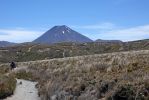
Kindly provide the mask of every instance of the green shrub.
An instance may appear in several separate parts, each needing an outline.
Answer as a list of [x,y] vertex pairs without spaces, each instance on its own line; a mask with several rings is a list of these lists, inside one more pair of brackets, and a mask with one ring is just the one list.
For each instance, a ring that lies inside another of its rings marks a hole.
[[5,65],[0,65],[0,74],[4,74],[8,72],[10,69],[10,67],[9,66],[4,64]]
[[3,99],[13,94],[14,91],[16,87],[16,79],[12,76],[6,76],[2,75],[4,76],[0,76],[0,99]]
[[15,77],[19,79],[32,80],[33,80],[33,76],[31,72],[28,72],[24,70],[21,70],[15,74]]
[[109,100],[134,100],[135,98],[135,91],[133,87],[134,86],[129,85],[126,85],[118,87],[118,89],[115,93],[114,92],[112,96],[107,99]]

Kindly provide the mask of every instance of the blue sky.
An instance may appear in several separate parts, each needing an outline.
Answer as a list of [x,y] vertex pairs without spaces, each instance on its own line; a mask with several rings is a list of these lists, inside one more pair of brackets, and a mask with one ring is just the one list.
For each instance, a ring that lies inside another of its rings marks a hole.
[[85,35],[94,40],[99,39],[111,39],[109,40],[116,39],[126,41],[130,41],[135,40],[149,38],[149,12],[148,14],[149,8],[149,0],[0,0],[0,41],[3,40],[13,42],[25,42],[34,40],[36,38],[52,27],[56,25],[66,25],[79,32]]

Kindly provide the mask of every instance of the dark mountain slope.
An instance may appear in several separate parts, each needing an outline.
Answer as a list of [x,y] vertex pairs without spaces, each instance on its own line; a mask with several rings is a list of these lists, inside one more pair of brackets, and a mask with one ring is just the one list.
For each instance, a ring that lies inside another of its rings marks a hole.
[[83,43],[86,42],[92,42],[92,40],[85,36],[75,31],[64,25],[62,26],[56,26],[49,30],[41,36],[32,42],[35,43],[50,44],[54,43],[69,42]]

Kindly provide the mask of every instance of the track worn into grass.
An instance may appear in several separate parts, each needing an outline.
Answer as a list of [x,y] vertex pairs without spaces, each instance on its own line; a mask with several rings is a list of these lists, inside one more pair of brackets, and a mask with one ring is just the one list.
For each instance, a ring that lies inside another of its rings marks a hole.
[[[38,83],[34,82],[28,81],[20,79],[17,79],[17,84],[16,89],[14,93],[14,95],[12,95],[12,96],[5,99],[6,100],[40,100],[40,98],[38,96],[38,92],[36,88],[35,89],[35,85]],[[22,84],[20,84],[21,81]]]

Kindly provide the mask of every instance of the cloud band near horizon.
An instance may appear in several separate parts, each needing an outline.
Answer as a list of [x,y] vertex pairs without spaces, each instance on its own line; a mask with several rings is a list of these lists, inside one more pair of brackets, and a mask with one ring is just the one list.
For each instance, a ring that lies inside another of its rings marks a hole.
[[[80,26],[71,26],[73,29],[83,31],[83,35],[84,35],[94,40],[98,39],[113,40],[131,41],[143,39],[148,39],[149,37],[149,25],[138,26],[136,27],[126,28],[122,28],[118,27],[114,24],[110,23],[103,23],[101,24],[92,25]],[[39,30],[29,30],[25,29],[21,28],[23,29],[0,29],[0,41],[6,41],[19,43],[26,42],[30,42],[32,41],[44,33],[44,31]],[[90,32],[87,31],[90,30]]]

